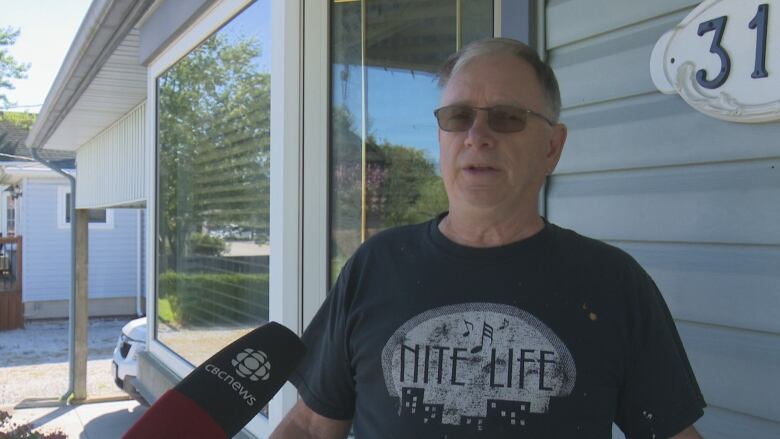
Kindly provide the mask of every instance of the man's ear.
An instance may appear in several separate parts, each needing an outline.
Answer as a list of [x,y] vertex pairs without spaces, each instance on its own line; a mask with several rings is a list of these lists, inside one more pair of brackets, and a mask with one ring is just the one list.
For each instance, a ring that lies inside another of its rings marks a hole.
[[552,174],[560,159],[567,136],[567,127],[562,123],[558,123],[551,127],[552,129],[552,134],[549,143],[549,148],[547,152],[547,175]]

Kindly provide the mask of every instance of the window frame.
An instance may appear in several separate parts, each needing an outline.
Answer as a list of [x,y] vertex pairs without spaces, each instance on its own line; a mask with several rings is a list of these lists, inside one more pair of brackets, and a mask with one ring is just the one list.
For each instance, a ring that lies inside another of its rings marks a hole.
[[[18,224],[16,212],[18,211],[18,207],[20,203],[13,199],[10,193],[4,191],[2,217],[0,221],[2,221],[2,232],[4,237],[9,237],[9,225],[12,221],[14,225],[14,236],[16,235],[17,225]],[[13,217],[10,216],[8,207],[9,203],[13,203],[14,207],[13,212]]]
[[307,3],[304,18],[306,30],[304,44],[304,60],[306,67],[304,74],[303,97],[304,101],[303,116],[305,123],[303,129],[303,166],[306,172],[303,176],[303,240],[305,247],[302,257],[302,263],[306,269],[302,276],[302,307],[301,328],[306,328],[325,299],[328,289],[329,255],[329,165],[330,73],[330,2],[314,2],[310,5]]
[[[303,254],[303,264],[306,268],[303,278],[302,327],[308,326],[327,295],[329,289],[330,255],[330,214],[329,165],[330,161],[329,126],[331,104],[330,87],[330,11],[331,1],[307,4],[304,17],[306,32],[304,44],[304,111],[303,115],[305,122],[303,129],[304,143],[303,163],[306,172],[303,178],[303,234],[306,250]],[[539,50],[543,53],[544,31],[544,0],[493,0],[493,36],[517,38],[526,41],[533,40]],[[519,11],[528,11],[528,23],[521,23],[518,29],[504,29],[506,23],[517,27]],[[540,198],[540,211],[543,211],[544,198]]]
[[[67,214],[66,209],[68,209],[67,202],[67,196],[71,194],[70,186],[58,186],[57,200],[57,229],[70,229],[71,224],[67,219]],[[106,222],[89,222],[89,229],[101,230],[107,230],[114,229],[114,209],[99,209],[106,212]]]
[[[300,181],[301,175],[300,148],[285,147],[285,145],[301,145],[301,52],[300,45],[302,5],[284,0],[269,0],[271,4],[272,41],[271,48],[271,144],[270,244],[272,249],[269,271],[269,320],[278,322],[300,334],[301,271],[300,254]],[[250,0],[218,0],[208,8],[150,62],[147,71],[147,102],[151,103],[146,118],[146,159],[148,198],[146,213],[147,224],[146,295],[153,300],[147,300],[148,332],[148,351],[179,377],[184,377],[194,369],[190,364],[157,339],[157,240],[159,225],[157,211],[159,179],[158,175],[157,78],[254,1]],[[269,403],[269,417],[257,416],[245,428],[258,437],[267,437],[297,401],[297,392],[289,382]]]

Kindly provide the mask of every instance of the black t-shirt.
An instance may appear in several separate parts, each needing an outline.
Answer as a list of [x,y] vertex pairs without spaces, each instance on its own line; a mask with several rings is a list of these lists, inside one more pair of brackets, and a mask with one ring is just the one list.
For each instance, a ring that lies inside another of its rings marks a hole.
[[614,247],[547,223],[542,231],[525,240],[495,248],[469,248],[450,241],[437,228],[439,218],[426,223],[389,230],[370,238],[347,262],[330,294],[305,332],[304,341],[309,351],[291,380],[309,407],[327,418],[352,420],[357,439],[390,438],[610,438],[613,421],[631,438],[670,437],[699,419],[705,404],[669,312],[653,281],[629,255]]

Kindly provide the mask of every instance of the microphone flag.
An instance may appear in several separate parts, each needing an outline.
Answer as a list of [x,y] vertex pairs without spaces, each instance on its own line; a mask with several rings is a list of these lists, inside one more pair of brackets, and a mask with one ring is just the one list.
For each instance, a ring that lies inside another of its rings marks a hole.
[[163,395],[133,426],[122,438],[126,439],[185,438],[229,438],[238,433],[272,398],[280,390],[303,356],[306,349],[299,337],[281,324],[270,322],[245,335],[221,350],[197,367],[178,384]]

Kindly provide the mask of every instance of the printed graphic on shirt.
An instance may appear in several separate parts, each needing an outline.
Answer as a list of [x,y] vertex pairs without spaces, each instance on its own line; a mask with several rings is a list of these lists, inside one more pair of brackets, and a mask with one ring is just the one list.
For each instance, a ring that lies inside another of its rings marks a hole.
[[488,431],[493,427],[521,429],[536,417],[555,409],[552,399],[569,396],[576,382],[576,367],[568,349],[551,329],[531,314],[512,306],[489,303],[467,303],[432,309],[409,320],[394,333],[383,349],[382,363],[385,382],[390,395],[399,399],[399,415],[415,419],[424,424],[450,424]]

